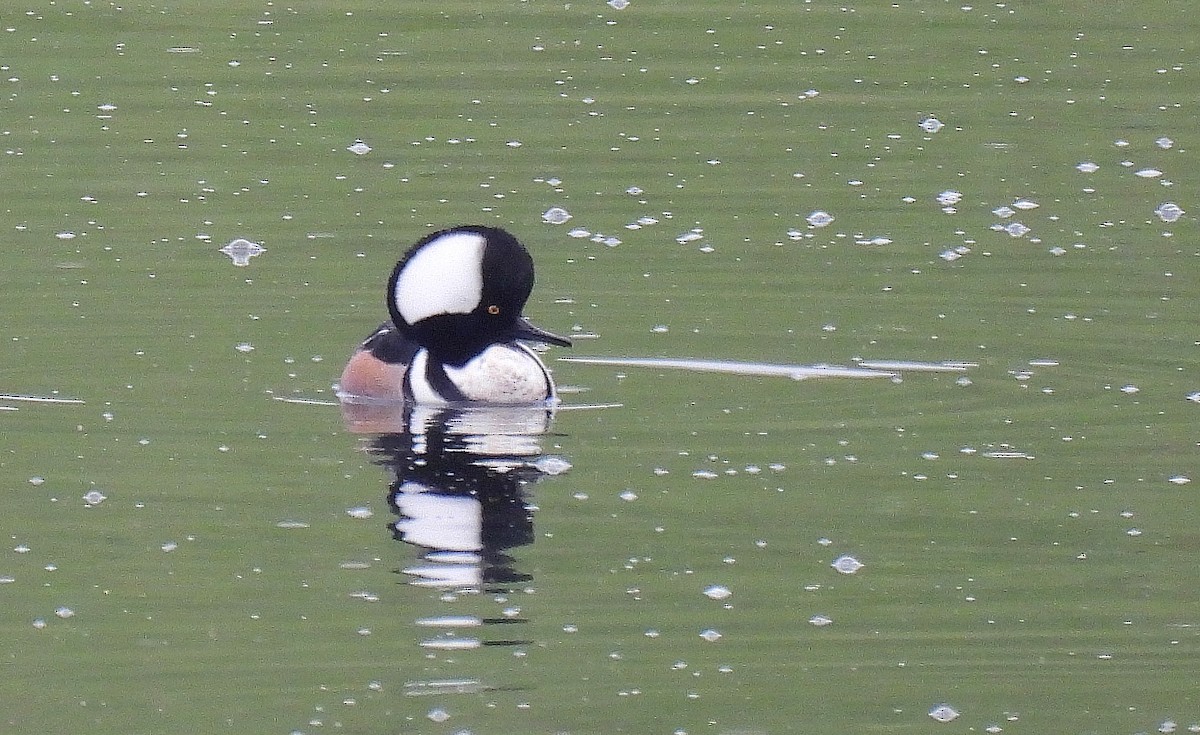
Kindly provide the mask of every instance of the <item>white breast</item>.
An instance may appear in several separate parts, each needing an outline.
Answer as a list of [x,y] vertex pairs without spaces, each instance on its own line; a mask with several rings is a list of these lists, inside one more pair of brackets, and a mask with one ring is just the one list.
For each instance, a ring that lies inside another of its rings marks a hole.
[[528,347],[521,343],[493,344],[460,368],[446,368],[447,375],[470,400],[498,403],[529,403],[542,401],[555,396],[553,383],[547,370],[535,353]]

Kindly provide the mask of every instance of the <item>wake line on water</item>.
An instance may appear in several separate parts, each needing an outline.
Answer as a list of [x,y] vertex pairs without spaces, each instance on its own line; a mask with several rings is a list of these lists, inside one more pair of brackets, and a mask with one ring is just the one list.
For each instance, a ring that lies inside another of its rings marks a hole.
[[0,401],[9,401],[58,404],[85,404],[84,400],[80,399],[30,395],[16,394],[0,394]]
[[858,361],[856,367],[821,364],[813,365],[781,364],[720,360],[668,358],[624,358],[569,356],[557,358],[561,361],[584,364],[672,369],[754,376],[775,376],[801,380],[812,378],[897,378],[901,372],[961,372],[978,365],[974,363],[952,361],[940,362],[927,362],[892,360],[882,360]]

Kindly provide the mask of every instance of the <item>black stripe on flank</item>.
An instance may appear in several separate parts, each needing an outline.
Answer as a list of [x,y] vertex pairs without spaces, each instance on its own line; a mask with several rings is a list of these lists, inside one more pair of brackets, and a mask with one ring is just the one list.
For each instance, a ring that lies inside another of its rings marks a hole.
[[431,388],[444,400],[450,402],[460,402],[469,400],[467,396],[454,384],[447,374],[442,363],[432,359],[427,359],[426,378]]

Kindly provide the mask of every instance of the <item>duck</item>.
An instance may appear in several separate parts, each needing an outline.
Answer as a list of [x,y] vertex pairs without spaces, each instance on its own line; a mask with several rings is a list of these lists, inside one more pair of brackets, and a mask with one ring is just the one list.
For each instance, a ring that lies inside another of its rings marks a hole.
[[535,326],[521,314],[534,286],[534,261],[521,241],[503,228],[479,225],[461,225],[429,233],[413,245],[396,264],[387,283],[387,307],[390,317],[357,346],[342,372],[334,391],[343,402],[402,401],[406,403],[434,405],[477,404],[531,404],[557,401],[557,390],[550,372],[529,343],[571,347],[571,340]]

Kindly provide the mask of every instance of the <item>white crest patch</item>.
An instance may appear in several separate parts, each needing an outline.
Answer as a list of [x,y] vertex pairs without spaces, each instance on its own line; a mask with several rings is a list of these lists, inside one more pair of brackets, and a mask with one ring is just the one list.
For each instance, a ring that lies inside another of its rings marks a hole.
[[482,260],[487,241],[482,235],[472,232],[450,232],[426,244],[407,261],[397,280],[393,298],[400,314],[408,324],[414,324],[426,318],[439,314],[468,314],[480,304],[483,283]]

